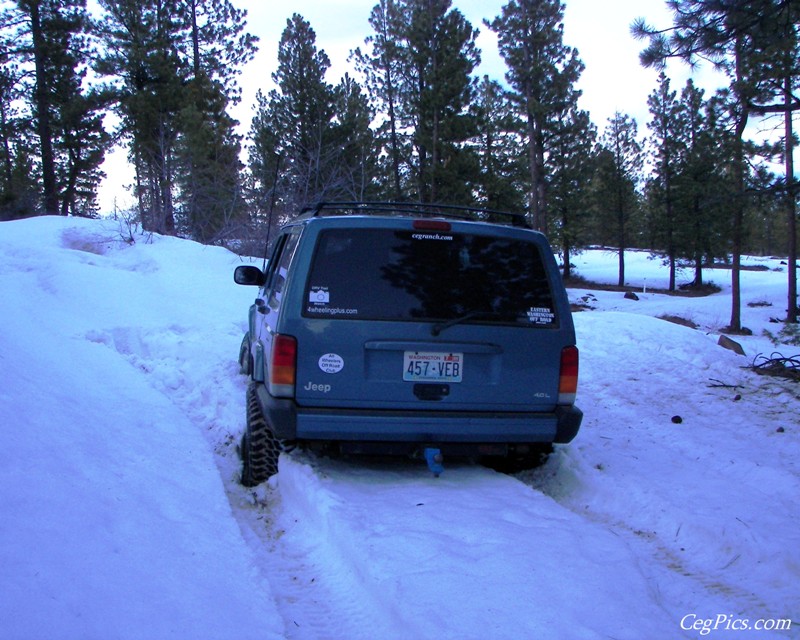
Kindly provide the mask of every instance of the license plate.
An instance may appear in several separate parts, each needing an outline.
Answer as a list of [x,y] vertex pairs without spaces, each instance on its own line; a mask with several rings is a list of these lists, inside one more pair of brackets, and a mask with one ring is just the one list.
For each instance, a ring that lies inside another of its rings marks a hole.
[[404,358],[403,381],[448,382],[461,382],[463,371],[463,353],[405,351]]

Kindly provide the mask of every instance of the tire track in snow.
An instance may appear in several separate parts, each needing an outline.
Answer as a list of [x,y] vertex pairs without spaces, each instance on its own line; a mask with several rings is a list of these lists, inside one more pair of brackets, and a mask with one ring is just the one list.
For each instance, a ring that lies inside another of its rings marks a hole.
[[441,478],[433,478],[421,464],[323,460],[297,454],[282,457],[278,484],[281,495],[283,523],[290,522],[282,539],[304,540],[334,593],[357,593],[357,602],[372,613],[384,631],[368,627],[368,636],[395,638],[418,637],[468,638],[487,637],[590,637],[641,638],[654,625],[665,628],[675,626],[650,592],[627,547],[604,529],[571,513],[513,478],[471,465],[449,467]]
[[258,568],[268,581],[275,596],[278,610],[284,619],[286,640],[372,640],[377,637],[391,638],[397,630],[385,624],[384,613],[378,608],[368,606],[369,598],[350,569],[330,556],[323,541],[317,536],[310,535],[290,517],[284,517],[283,498],[279,487],[280,477],[276,475],[267,483],[250,490],[235,484],[229,487],[229,496],[244,537],[252,549]]
[[[763,536],[750,530],[750,524],[738,518],[731,519],[730,530],[708,530],[703,523],[693,522],[692,516],[700,520],[705,514],[692,512],[689,495],[684,503],[672,502],[668,493],[661,493],[669,481],[668,477],[660,478],[661,486],[649,486],[646,475],[639,475],[633,485],[626,483],[625,476],[614,476],[613,468],[588,468],[582,451],[567,450],[554,455],[545,467],[518,475],[519,479],[535,489],[540,490],[577,515],[611,531],[627,544],[665,606],[679,619],[688,613],[733,614],[745,617],[784,618],[796,615],[785,589],[776,588],[775,593],[756,593],[747,577],[769,569],[751,557],[763,542]],[[704,481],[739,486],[735,480],[719,476],[719,469],[702,474]],[[773,560],[770,573],[791,568]],[[616,496],[624,495],[625,509],[621,508]],[[758,637],[786,638],[776,633]],[[719,515],[710,521],[719,527]],[[753,582],[760,585],[763,581],[756,578]],[[658,475],[658,470],[652,469],[652,475]]]
[[[684,578],[695,585],[686,584],[674,591],[682,604],[674,609],[688,611],[697,607],[698,593],[707,592],[717,611],[727,611],[734,608],[737,613],[749,613],[760,612],[766,615],[772,612],[768,604],[754,593],[727,582],[719,575],[711,575],[691,567],[691,562],[679,556],[677,552],[655,532],[638,529],[621,520],[616,520],[606,514],[585,510],[583,515],[592,521],[608,528],[622,537],[638,558],[644,559],[640,566],[654,565]],[[740,556],[736,555],[731,559],[728,566],[733,565]],[[652,566],[649,571],[655,579],[657,572]],[[669,580],[662,580],[658,583],[662,585]]]

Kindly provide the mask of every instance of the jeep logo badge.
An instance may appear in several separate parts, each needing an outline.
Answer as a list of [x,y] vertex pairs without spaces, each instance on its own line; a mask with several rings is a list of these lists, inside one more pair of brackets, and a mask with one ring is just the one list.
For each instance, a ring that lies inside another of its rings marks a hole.
[[324,393],[328,393],[332,389],[331,385],[327,384],[319,384],[313,383],[309,381],[303,388],[308,391],[316,391]]

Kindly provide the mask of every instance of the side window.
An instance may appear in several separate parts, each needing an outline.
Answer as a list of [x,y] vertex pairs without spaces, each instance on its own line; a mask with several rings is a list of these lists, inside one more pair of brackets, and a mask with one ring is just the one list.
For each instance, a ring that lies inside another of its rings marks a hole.
[[290,265],[299,241],[300,234],[299,231],[285,235],[281,240],[281,246],[276,247],[276,250],[268,278],[267,286],[270,291],[268,302],[269,307],[273,310],[277,310],[279,306]]
[[265,292],[270,290],[278,262],[278,260],[284,248],[288,235],[286,234],[281,234],[275,241],[267,266],[263,288]]

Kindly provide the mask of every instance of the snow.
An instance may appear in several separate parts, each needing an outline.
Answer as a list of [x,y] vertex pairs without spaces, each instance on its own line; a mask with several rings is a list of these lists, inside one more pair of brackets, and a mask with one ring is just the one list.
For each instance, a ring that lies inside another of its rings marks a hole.
[[[0,637],[8,640],[209,638],[371,639],[440,638],[690,638],[715,637],[800,638],[800,386],[784,379],[758,376],[747,368],[757,354],[797,355],[800,347],[774,346],[762,331],[779,332],[770,318],[785,316],[786,268],[778,259],[749,258],[768,269],[742,272],[743,322],[754,336],[734,337],[748,353],[743,357],[716,345],[730,314],[729,271],[707,271],[722,292],[697,299],[653,292],[667,284],[664,265],[643,252],[628,252],[625,271],[640,300],[612,291],[570,289],[570,298],[592,308],[574,315],[582,357],[578,401],[585,423],[573,444],[559,447],[541,468],[510,477],[463,461],[445,461],[445,474],[435,479],[421,461],[317,458],[297,450],[281,457],[279,474],[252,491],[238,485],[237,441],[243,428],[245,381],[235,359],[255,290],[232,284],[232,269],[243,260],[222,249],[155,235],[134,233],[116,221],[49,217],[0,223],[0,375],[0,514]],[[593,249],[573,259],[578,273],[590,280],[616,283],[616,254]],[[657,318],[665,313],[697,323],[696,330]]]

